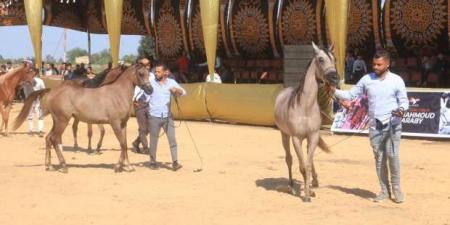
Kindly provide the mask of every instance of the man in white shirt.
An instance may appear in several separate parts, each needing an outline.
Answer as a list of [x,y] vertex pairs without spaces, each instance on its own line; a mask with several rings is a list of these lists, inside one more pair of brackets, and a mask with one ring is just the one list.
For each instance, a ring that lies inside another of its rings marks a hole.
[[[391,187],[394,195],[394,202],[401,203],[405,200],[400,187],[400,171],[399,148],[402,126],[401,121],[404,114],[409,107],[409,103],[404,82],[401,77],[389,71],[390,61],[390,54],[384,50],[379,50],[373,58],[373,67],[374,73],[367,74],[361,78],[355,86],[349,91],[337,90],[331,86],[331,91],[339,99],[351,100],[363,94],[367,95],[369,103],[368,113],[370,121],[369,136],[371,145],[375,158],[376,170],[380,185],[381,191],[373,201],[380,202],[390,197]],[[388,178],[389,174],[391,179]]]
[[156,152],[161,128],[163,128],[167,136],[170,148],[172,160],[172,169],[175,171],[183,167],[178,163],[177,152],[177,145],[175,137],[175,129],[174,124],[170,110],[171,95],[178,97],[186,94],[186,92],[175,80],[168,78],[169,72],[167,65],[163,63],[158,63],[155,67],[155,79],[149,79],[154,92],[150,95],[149,102],[150,102],[149,106],[150,118],[149,122],[150,128],[150,168],[155,169],[157,168],[156,157]]
[[[41,109],[40,104],[40,99],[38,98],[33,102],[31,111],[30,112],[28,116],[28,131],[31,136],[33,133],[33,118],[36,117],[38,118],[38,129],[37,131],[39,136],[41,137],[45,134],[43,133],[44,123],[44,116]],[[32,92],[40,90],[45,89],[45,85],[42,79],[37,76],[36,74],[31,84],[28,84],[24,86],[24,92],[26,99]]]

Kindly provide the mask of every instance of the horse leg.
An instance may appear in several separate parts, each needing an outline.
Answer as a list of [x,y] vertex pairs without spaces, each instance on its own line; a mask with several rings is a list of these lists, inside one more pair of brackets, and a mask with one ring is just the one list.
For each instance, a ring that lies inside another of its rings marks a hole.
[[8,103],[5,108],[3,112],[3,120],[5,132],[4,131],[4,136],[8,136],[9,135],[8,130],[8,126],[9,114],[12,107],[12,104],[10,103]]
[[4,124],[4,119],[3,121],[4,116],[3,115],[3,104],[0,104],[0,114],[2,117],[0,128],[0,134],[3,130]]
[[[292,141],[299,163],[299,169],[302,175],[304,180],[304,184],[306,185],[306,178],[307,178],[305,173],[304,162],[302,147],[302,139],[298,137],[294,136],[292,137]],[[301,191],[299,187],[299,195],[301,195]]]
[[100,155],[101,151],[100,151],[102,144],[105,133],[105,129],[103,125],[104,124],[98,124],[98,126],[100,130],[100,138],[97,144],[97,150],[96,148],[97,153],[99,153]]
[[312,187],[314,188],[318,188],[319,186],[318,178],[315,167],[313,158],[312,161]]
[[59,161],[60,163],[60,168],[58,171],[63,173],[67,173],[68,171],[65,160],[62,153],[62,134],[67,126],[69,121],[69,119],[61,118],[59,119],[54,119],[54,126],[52,132],[53,134],[51,140]]
[[[122,172],[124,164],[124,161],[127,155],[126,154],[127,149],[126,142],[126,126],[125,126],[119,122],[113,122],[115,123],[111,123],[112,128],[116,137],[118,140],[120,144],[121,149],[121,153],[117,164],[115,166],[115,172]],[[134,170],[133,168],[129,168],[130,170]]]
[[74,149],[76,149],[76,151],[79,147],[77,141],[77,133],[79,121],[77,118],[74,118],[74,120],[72,126],[73,135],[74,141]]
[[52,128],[45,138],[46,144],[45,162],[45,170],[48,171],[54,171],[55,169],[51,163],[51,153],[52,141],[51,141],[53,133],[53,126]]
[[290,136],[282,132],[281,131],[282,141],[283,147],[285,151],[285,160],[288,168],[289,180],[289,186],[291,190],[293,189],[293,185],[292,168],[292,156],[290,150]]
[[311,186],[311,182],[312,168],[314,152],[319,140],[319,134],[320,133],[316,132],[314,133],[309,135],[308,139],[307,150],[307,158],[305,168],[306,166],[306,175],[305,192],[304,202],[310,202],[312,197],[316,196],[315,195],[313,191],[312,193]]
[[87,124],[88,132],[88,150],[87,148],[89,154],[93,153],[92,148],[92,134],[93,136],[92,124],[90,123]]

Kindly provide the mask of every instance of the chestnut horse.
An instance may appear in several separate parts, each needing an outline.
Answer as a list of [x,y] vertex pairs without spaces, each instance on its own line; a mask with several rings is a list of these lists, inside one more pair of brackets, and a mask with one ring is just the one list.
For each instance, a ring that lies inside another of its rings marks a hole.
[[12,107],[12,103],[16,94],[16,88],[26,82],[32,82],[35,74],[36,73],[31,63],[24,62],[22,66],[15,68],[0,76],[0,112],[2,115],[2,121],[0,127],[0,133],[3,129],[3,125],[5,127],[5,131],[4,135],[8,137],[8,128],[9,114]]
[[[51,114],[53,122],[52,128],[46,137],[46,143],[45,166],[46,170],[53,172],[54,168],[51,163],[51,146],[55,149],[60,165],[59,171],[64,173],[68,172],[65,160],[62,154],[62,135],[70,120],[73,117],[83,122],[94,124],[110,124],[120,144],[121,152],[118,162],[114,168],[116,172],[120,172],[124,169],[128,171],[135,169],[130,165],[127,152],[126,128],[132,106],[132,99],[135,87],[137,85],[149,94],[153,91],[149,81],[149,72],[145,65],[139,63],[127,68],[113,83],[97,88],[84,88],[79,85],[61,85],[51,90],[47,89],[34,92],[27,98],[21,111],[15,121],[13,128],[16,129],[24,122],[30,110],[32,102],[39,97],[41,97],[41,103],[44,115]],[[124,161],[127,166],[124,168]]]

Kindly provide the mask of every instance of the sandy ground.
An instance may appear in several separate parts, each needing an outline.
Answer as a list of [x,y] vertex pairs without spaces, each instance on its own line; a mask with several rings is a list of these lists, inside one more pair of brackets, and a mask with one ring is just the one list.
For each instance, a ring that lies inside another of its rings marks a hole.
[[[4,154],[0,159],[0,224],[218,224],[442,224],[450,224],[450,142],[403,139],[401,147],[402,182],[407,201],[400,205],[388,200],[382,203],[375,203],[371,201],[378,189],[372,154],[367,137],[352,137],[333,147],[333,154],[326,154],[317,149],[315,158],[321,186],[315,190],[317,197],[310,203],[303,203],[298,196],[278,191],[279,187],[287,184],[287,172],[279,132],[272,128],[197,122],[182,123],[176,130],[179,148],[179,158],[184,167],[176,173],[164,167],[157,170],[149,170],[148,165],[148,156],[130,152],[130,159],[136,168],[136,172],[115,174],[112,169],[119,156],[118,143],[108,126],[102,155],[90,155],[86,153],[87,138],[85,125],[80,125],[79,142],[83,148],[77,151],[73,148],[72,131],[67,129],[63,137],[64,153],[69,169],[69,174],[44,171],[44,139],[26,134],[26,124],[8,137],[0,136],[0,150]],[[159,143],[158,160],[165,165],[170,165],[170,156],[165,135]],[[204,162],[203,171],[198,173],[192,171],[201,167],[187,128],[191,131]],[[134,117],[128,123],[128,140],[132,140],[138,132]],[[324,138],[330,145],[348,137],[343,135],[331,135],[324,132]],[[299,171],[295,169],[296,187],[303,183]],[[16,116],[22,105],[15,104],[11,118]],[[45,121],[47,131],[52,125],[48,116]],[[98,139],[98,131],[95,127],[94,142]],[[52,151],[52,163],[58,163]],[[296,160],[294,168],[298,168]]]

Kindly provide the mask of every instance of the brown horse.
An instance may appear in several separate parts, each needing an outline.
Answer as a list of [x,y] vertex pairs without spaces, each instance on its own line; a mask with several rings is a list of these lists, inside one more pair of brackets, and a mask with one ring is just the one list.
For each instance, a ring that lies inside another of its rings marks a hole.
[[[106,70],[99,74],[93,79],[73,80],[64,81],[61,85],[79,85],[86,88],[95,88],[103,86],[109,84],[113,82],[118,78],[120,74],[126,70],[127,66],[121,66],[111,70]],[[103,124],[97,124],[100,131],[100,137],[95,152],[100,155],[100,151],[105,133],[105,129]],[[78,150],[77,133],[79,121],[76,117],[73,122],[72,127],[74,142],[74,148]],[[88,153],[95,153],[92,150],[92,136],[93,132],[91,123],[88,123]]]
[[16,88],[26,82],[32,82],[35,74],[36,73],[32,66],[32,64],[27,62],[23,62],[25,63],[21,66],[11,70],[1,76],[0,77],[0,112],[2,115],[2,120],[0,128],[1,133],[3,129],[3,125],[5,127],[5,131],[4,135],[7,136],[8,134],[8,128],[9,114],[12,107],[12,103],[16,94]]
[[[297,88],[287,88],[280,92],[276,99],[275,106],[275,122],[281,133],[283,146],[285,150],[289,176],[289,186],[291,190],[293,186],[292,171],[292,157],[290,151],[290,144],[289,142],[291,137],[299,162],[300,170],[304,179],[304,185],[305,195],[303,200],[307,202],[311,201],[310,196],[314,196],[314,192],[310,192],[311,178],[311,171],[313,181],[311,186],[316,187],[318,186],[317,174],[314,167],[313,158],[316,145],[326,152],[330,152],[329,148],[320,136],[319,131],[321,124],[321,115],[317,99],[318,91],[318,79],[332,85],[337,86],[339,79],[335,65],[335,59],[331,52],[332,47],[327,51],[321,50],[313,43],[315,55],[312,60],[304,77]],[[305,138],[307,139],[307,158],[305,166],[303,158],[302,143]]]
[[46,147],[45,164],[46,170],[55,170],[51,164],[51,147],[53,146],[60,162],[60,172],[67,172],[66,162],[62,154],[62,143],[61,136],[68,124],[69,120],[73,117],[83,122],[95,124],[110,124],[120,144],[121,152],[118,163],[115,166],[115,172],[121,172],[124,168],[124,161],[126,164],[126,170],[131,171],[135,169],[130,165],[127,152],[126,133],[126,127],[132,105],[132,98],[136,84],[149,94],[153,91],[149,81],[149,73],[145,65],[139,64],[135,64],[124,71],[113,83],[97,88],[84,88],[78,85],[61,85],[51,90],[47,89],[34,92],[28,97],[21,111],[15,121],[14,128],[15,130],[24,122],[33,102],[36,98],[41,97],[41,103],[44,115],[51,114],[53,122],[52,128],[46,137]]

